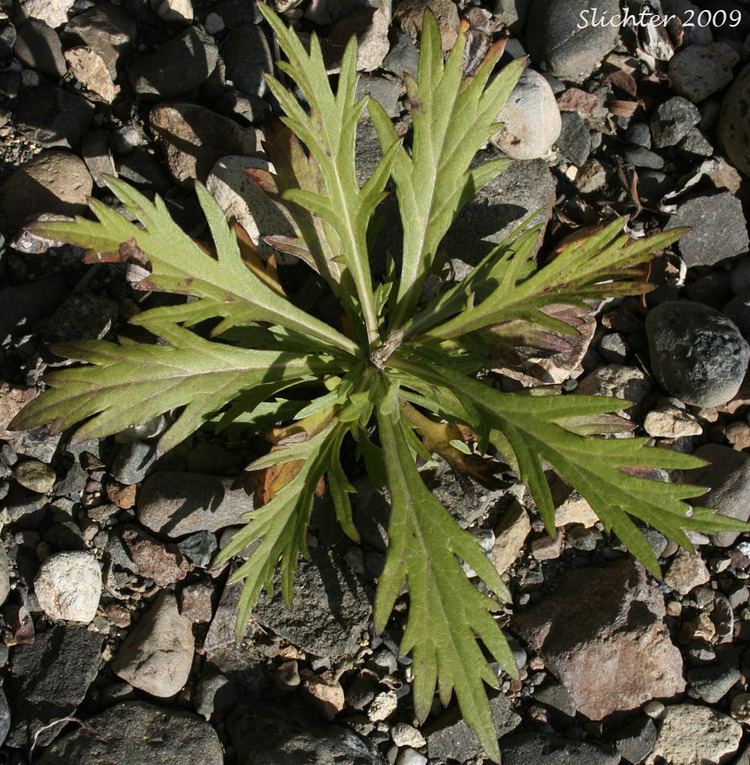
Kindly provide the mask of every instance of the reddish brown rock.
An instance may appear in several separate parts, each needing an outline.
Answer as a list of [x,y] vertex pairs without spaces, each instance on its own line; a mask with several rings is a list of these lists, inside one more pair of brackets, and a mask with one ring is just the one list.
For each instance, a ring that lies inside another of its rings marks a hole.
[[191,571],[191,565],[174,545],[165,546],[136,526],[127,526],[122,533],[122,540],[140,575],[153,580],[156,585],[163,588],[182,580]]
[[544,660],[546,665],[559,679],[575,702],[578,711],[592,720],[600,720],[613,712],[634,709],[651,699],[671,697],[685,690],[680,652],[672,643],[664,621],[665,611],[663,596],[640,565],[629,559],[622,559],[604,568],[579,569],[565,574],[558,590],[531,609],[515,617],[511,626]]

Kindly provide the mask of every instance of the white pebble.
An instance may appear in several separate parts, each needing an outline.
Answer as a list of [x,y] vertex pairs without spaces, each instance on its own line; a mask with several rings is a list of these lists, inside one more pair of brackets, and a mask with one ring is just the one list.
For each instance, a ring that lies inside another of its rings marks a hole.
[[102,577],[99,563],[89,552],[63,552],[50,556],[41,566],[34,581],[34,589],[40,606],[47,616],[53,619],[90,623],[95,617],[102,590]]

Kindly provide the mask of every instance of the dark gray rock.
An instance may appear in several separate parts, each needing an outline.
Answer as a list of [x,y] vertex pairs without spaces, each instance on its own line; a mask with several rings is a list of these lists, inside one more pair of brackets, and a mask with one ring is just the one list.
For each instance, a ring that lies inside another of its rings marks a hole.
[[657,736],[657,730],[653,721],[647,717],[638,717],[623,728],[618,731],[614,740],[615,746],[622,757],[630,763],[641,763],[653,749]]
[[619,27],[589,25],[579,29],[581,21],[580,11],[597,9],[602,14],[612,15],[620,12],[618,0],[584,0],[532,0],[526,30],[528,48],[533,61],[557,77],[578,82],[589,76],[601,61],[616,45],[619,33]]
[[39,761],[39,765],[131,765],[138,763],[153,765],[182,765],[188,761],[205,765],[223,765],[223,750],[217,734],[207,722],[193,713],[161,708],[142,701],[128,701],[113,706],[86,721],[86,725],[78,728],[60,739],[46,751]]
[[156,450],[154,445],[139,441],[132,441],[121,446],[115,459],[112,469],[112,474],[116,481],[126,485],[139,483],[144,480],[156,459]]
[[197,27],[191,27],[183,33],[165,43],[151,54],[139,58],[129,67],[129,77],[137,93],[143,97],[168,98],[180,95],[196,88],[207,79],[214,69],[218,59],[218,50],[211,37]]
[[697,196],[681,203],[677,211],[670,219],[667,229],[688,225],[692,229],[679,240],[678,247],[688,267],[700,265],[712,265],[748,251],[747,225],[740,200],[731,193],[725,191]]
[[[427,742],[427,753],[429,758],[442,762],[453,760],[464,762],[478,756],[483,750],[477,737],[470,727],[461,717],[457,709],[450,709],[423,728],[422,732]],[[521,723],[521,718],[511,709],[509,701],[505,695],[501,694],[490,700],[492,720],[496,735],[499,739],[514,730]]]
[[699,128],[695,127],[690,130],[683,140],[679,143],[678,148],[680,152],[690,158],[703,157],[711,157],[714,153],[714,147]]
[[[709,491],[693,501],[701,506],[711,508],[723,515],[745,521],[750,520],[750,456],[729,447],[715,444],[705,444],[695,451],[696,456],[708,462],[707,466],[685,473],[685,481],[692,484],[709,487]],[[726,531],[712,536],[712,544],[718,547],[727,547],[733,544],[739,535],[737,532]]]
[[649,312],[646,323],[652,372],[664,389],[684,402],[698,406],[719,406],[729,401],[737,394],[745,375],[750,357],[750,348],[735,325],[718,311],[703,305],[687,301],[666,301]]
[[651,131],[654,145],[659,148],[677,145],[701,119],[700,111],[695,105],[683,97],[675,96],[659,105],[654,111],[651,121]]
[[643,147],[628,148],[623,155],[626,162],[636,167],[640,167],[658,170],[662,169],[665,163],[663,158],[658,154]]
[[105,176],[116,176],[116,171],[109,145],[109,133],[104,130],[91,130],[84,138],[81,145],[81,155],[97,187],[105,188]]
[[137,38],[137,28],[135,20],[124,7],[106,3],[99,3],[73,17],[63,29],[62,38],[66,46],[70,47],[84,43],[97,53],[106,64],[110,75],[114,79],[117,73],[117,68],[121,60],[133,47]]
[[575,717],[576,711],[576,704],[574,700],[563,685],[559,683],[552,683],[540,689],[534,693],[534,699],[538,702],[557,711],[570,718]]
[[14,49],[14,53],[25,66],[55,78],[60,78],[64,76],[67,68],[61,44],[56,31],[39,19],[29,19],[18,28],[17,37]]
[[234,86],[247,95],[261,97],[268,90],[263,75],[273,72],[273,58],[266,35],[261,27],[254,24],[244,24],[233,29],[227,37],[222,47],[221,51],[226,69],[226,77],[233,82]]
[[234,480],[213,476],[172,471],[160,471],[149,476],[141,487],[138,498],[138,519],[140,523],[155,532],[174,538],[205,530],[215,532],[227,527],[244,524],[246,520],[245,514],[253,509],[253,498],[243,489],[231,489]]
[[734,667],[714,666],[707,667],[696,667],[689,670],[686,675],[689,687],[704,701],[710,704],[717,704],[742,677],[738,669]]
[[[56,627],[36,636],[33,645],[16,647],[11,658],[10,671],[6,686],[14,721],[7,742],[12,746],[26,748],[30,745],[36,733],[49,723],[73,713],[81,702],[98,672],[104,636],[88,630],[84,627]],[[41,730],[36,742],[43,747],[53,740],[65,725],[64,721]]]
[[670,85],[675,92],[695,103],[702,101],[721,90],[733,81],[733,69],[739,60],[739,56],[730,46],[723,43],[712,43],[707,45],[688,45],[674,55],[669,63],[669,71]]
[[530,0],[495,0],[491,5],[495,18],[507,28],[516,36],[523,28],[525,24],[531,2]]
[[527,732],[505,738],[500,743],[503,765],[537,765],[542,762],[546,765],[571,765],[575,763],[590,765],[618,765],[621,756],[617,753],[606,751],[588,742],[579,742],[563,738],[558,738],[535,732]]
[[276,575],[275,594],[272,599],[264,592],[251,616],[254,621],[309,653],[322,657],[352,656],[358,651],[362,634],[366,631],[371,611],[370,599],[359,577],[336,550],[311,549],[311,561],[301,561],[295,577],[292,606],[286,607],[279,591],[278,575]]
[[398,80],[362,73],[359,77],[357,84],[356,99],[368,96],[379,103],[390,117],[397,117],[400,111],[399,104],[400,97],[404,89],[403,84]]
[[60,146],[70,148],[77,146],[88,129],[94,112],[94,105],[82,96],[64,89],[46,84],[42,84],[35,88],[27,90],[20,96],[14,114],[15,122],[20,132],[46,147]]
[[239,756],[237,765],[386,765],[376,748],[349,730],[338,726],[321,724],[294,705],[279,707],[266,703],[261,706],[252,707],[245,703],[236,706],[226,717],[226,727],[233,745]]
[[196,566],[203,568],[208,568],[218,548],[218,544],[215,535],[207,531],[201,531],[187,537],[179,542],[178,546],[183,555]]
[[649,149],[651,146],[651,136],[649,127],[646,123],[640,122],[630,124],[626,133],[626,138],[631,144]]
[[564,112],[561,116],[562,128],[556,143],[558,148],[567,159],[577,167],[582,167],[588,158],[591,151],[591,137],[585,122],[578,112]]
[[413,77],[416,77],[419,55],[417,48],[408,33],[399,29],[394,29],[392,32],[393,41],[389,53],[385,58],[382,65],[383,70],[401,78],[407,73]]

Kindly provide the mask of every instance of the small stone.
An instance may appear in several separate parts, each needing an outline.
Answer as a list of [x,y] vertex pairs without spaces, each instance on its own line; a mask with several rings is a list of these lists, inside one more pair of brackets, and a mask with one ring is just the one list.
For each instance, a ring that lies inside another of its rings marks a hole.
[[719,763],[727,756],[737,751],[742,735],[742,727],[734,720],[707,707],[691,704],[679,704],[668,707],[665,712],[654,748],[646,760],[644,765],[658,765],[663,762],[672,763],[693,763],[699,751],[701,760],[712,763]]
[[750,725],[750,693],[740,693],[732,698],[730,705],[730,715],[739,722],[745,725]]
[[627,162],[635,167],[659,170],[663,169],[665,164],[664,160],[659,154],[642,147],[634,147],[626,150],[623,155],[626,162]]
[[89,623],[95,618],[102,590],[102,578],[100,566],[94,556],[87,552],[60,552],[49,557],[41,565],[34,581],[34,590],[40,606],[49,618],[54,619]]
[[651,310],[646,319],[646,327],[652,371],[666,391],[687,403],[705,407],[719,406],[729,401],[737,394],[744,378],[750,356],[750,347],[733,324],[720,313],[706,306],[686,301],[667,301]]
[[79,47],[65,51],[65,60],[67,61],[70,73],[84,88],[88,96],[93,100],[108,104],[112,103],[119,91],[119,87],[114,84],[110,76],[106,63],[98,53],[89,47]]
[[583,194],[591,194],[601,190],[606,185],[607,179],[607,169],[597,158],[590,158],[580,170],[576,177],[576,184],[579,191]]
[[615,738],[615,745],[621,756],[631,763],[641,763],[652,750],[657,737],[657,729],[652,720],[647,717],[639,717],[618,731]]
[[76,727],[53,744],[40,758],[39,765],[132,765],[138,763],[153,765],[174,765],[178,763],[194,762],[203,765],[221,765],[225,762],[222,745],[212,726],[193,713],[160,707],[141,701],[127,701],[112,706],[87,720],[85,725]]
[[728,191],[709,193],[688,199],[681,203],[665,228],[670,229],[688,225],[691,229],[678,241],[678,248],[688,267],[711,265],[747,252],[749,243],[745,216],[739,199]]
[[207,531],[200,531],[180,541],[177,546],[184,556],[197,567],[202,568],[209,568],[212,560],[218,548],[218,544],[215,535]]
[[14,52],[18,59],[26,66],[56,79],[64,77],[66,70],[66,65],[60,41],[54,30],[43,21],[32,18],[20,25],[18,29]]
[[[601,61],[616,45],[619,35],[619,27],[607,25],[581,25],[581,6],[579,0],[536,0],[531,3],[526,29],[527,45],[533,61],[555,76],[565,80],[581,82],[593,72]],[[621,11],[619,5],[615,0],[605,0],[596,6],[599,13],[610,18]]]
[[378,722],[386,720],[389,716],[395,712],[398,704],[398,698],[395,691],[383,691],[375,696],[367,711],[368,718],[373,722]]
[[72,153],[56,150],[42,152],[13,172],[0,187],[0,223],[6,232],[14,234],[23,223],[43,213],[53,213],[71,216],[86,213],[88,198],[93,188],[92,179],[84,163]]
[[586,123],[578,112],[564,112],[561,117],[562,124],[559,137],[556,142],[557,147],[564,157],[577,167],[582,167],[590,155],[592,147],[592,140]]
[[289,222],[276,205],[244,171],[248,169],[255,169],[270,173],[274,172],[273,166],[263,158],[243,156],[225,156],[216,162],[206,180],[207,187],[227,217],[234,220],[242,226],[256,245],[262,241],[262,237],[267,234],[277,234],[294,237],[294,231]]
[[532,556],[538,561],[558,559],[562,550],[563,537],[562,533],[558,531],[554,537],[545,534],[532,540],[530,547]]
[[194,623],[210,623],[213,615],[213,588],[204,583],[199,582],[184,586],[180,593],[180,613]]
[[395,745],[401,748],[402,747],[420,748],[426,745],[426,740],[420,731],[413,726],[403,722],[398,722],[390,729],[391,737]]
[[611,364],[596,369],[581,380],[576,390],[579,394],[610,396],[630,401],[636,406],[642,402],[650,392],[652,387],[651,382],[640,368]]
[[646,715],[653,719],[661,719],[665,711],[666,707],[664,703],[656,700],[652,700],[644,705],[643,710]]
[[413,749],[409,748],[405,748],[399,752],[395,765],[427,765],[428,761],[426,757]]
[[689,670],[686,675],[689,686],[702,700],[709,704],[717,704],[732,688],[741,678],[740,671],[733,667],[712,666],[708,667],[696,667]]
[[178,692],[188,679],[193,659],[194,644],[191,621],[180,614],[173,594],[163,591],[156,598],[120,647],[111,666],[115,674],[135,687],[157,697],[168,698]]
[[672,89],[677,93],[695,103],[702,101],[721,90],[732,82],[733,70],[739,59],[738,54],[730,47],[723,43],[713,43],[706,45],[690,45],[677,52],[669,62],[669,76]]
[[691,552],[681,548],[674,557],[664,578],[665,585],[685,596],[694,589],[710,580],[710,574],[699,552]]
[[136,568],[139,575],[151,579],[159,588],[165,588],[185,578],[191,569],[191,565],[174,545],[165,546],[154,539],[136,526],[128,524],[121,533],[121,537]]
[[159,17],[168,23],[175,23],[190,24],[194,18],[194,12],[192,0],[152,0],[152,5],[156,8],[156,12]]
[[[750,456],[727,447],[714,444],[706,444],[696,449],[695,456],[707,461],[707,466],[685,473],[685,481],[710,488],[708,492],[695,500],[696,504],[714,509],[719,514],[742,521],[750,520]],[[716,534],[711,538],[712,544],[719,547],[727,547],[733,544],[739,535],[737,531],[723,531]]]
[[299,672],[298,663],[295,659],[281,663],[276,669],[275,680],[277,686],[284,690],[289,690],[298,687],[302,681]]
[[149,116],[150,123],[158,141],[165,153],[170,172],[177,183],[191,187],[195,179],[205,182],[216,162],[227,155],[254,155],[258,149],[258,139],[255,129],[240,126],[236,122],[197,105],[184,103],[160,104],[152,109]]
[[657,148],[661,148],[677,145],[701,119],[701,114],[697,107],[686,99],[680,96],[674,96],[657,107],[654,111],[651,123],[651,131],[654,144]]
[[591,743],[584,741],[575,741],[567,738],[550,736],[542,733],[525,732],[501,740],[502,765],[528,765],[539,763],[546,765],[570,765],[574,763],[584,763],[588,765],[618,765],[621,755],[610,751],[606,751]]
[[366,74],[361,74],[358,80],[355,96],[357,100],[366,96],[379,103],[390,117],[394,118],[398,116],[401,110],[399,104],[400,98],[404,90],[403,83],[399,80]]
[[232,682],[226,675],[215,671],[206,671],[201,677],[196,687],[194,707],[197,713],[208,719],[215,713],[221,714],[226,712],[237,700],[239,694],[236,683]]
[[684,139],[678,145],[679,150],[688,157],[711,157],[714,153],[714,147],[699,128],[693,128],[688,133]]
[[526,68],[496,120],[503,126],[493,136],[491,140],[494,145],[513,159],[533,159],[546,156],[560,135],[562,122],[555,96],[546,79],[537,72]]
[[267,88],[264,76],[273,72],[273,58],[268,41],[262,28],[255,24],[244,24],[233,29],[227,37],[222,46],[222,55],[226,68],[226,76],[243,94],[260,97],[265,95]]
[[531,530],[531,524],[526,511],[520,503],[514,502],[503,514],[499,523],[495,530],[495,543],[490,554],[490,558],[497,571],[501,574],[508,570],[517,559]]
[[108,132],[101,130],[92,130],[84,137],[81,147],[81,155],[97,187],[106,188],[105,176],[116,176],[117,173],[109,146]]
[[211,37],[197,27],[191,26],[188,30],[165,43],[154,52],[138,59],[130,66],[129,75],[135,91],[141,96],[166,99],[175,97],[194,89],[206,80],[215,68],[218,58],[218,50]]
[[397,29],[393,30],[394,42],[389,51],[382,64],[382,69],[402,79],[406,73],[416,78],[419,56],[417,48],[408,33]]
[[116,481],[122,484],[128,485],[140,483],[145,478],[156,459],[156,448],[151,444],[140,441],[134,441],[122,445],[112,466],[112,474]]
[[555,525],[558,529],[571,524],[579,524],[587,528],[594,526],[598,521],[598,517],[591,507],[587,500],[576,492],[572,492],[555,510]]
[[23,16],[41,20],[53,28],[57,28],[67,21],[67,13],[73,7],[75,0],[20,0],[20,8]]
[[663,404],[652,410],[645,417],[643,427],[650,436],[673,439],[700,435],[703,430],[699,422],[690,414],[674,406],[667,404]]
[[14,475],[16,481],[22,486],[34,492],[41,494],[47,494],[51,492],[56,480],[56,471],[50,466],[37,460],[28,460],[19,463],[15,468]]
[[202,531],[215,532],[230,526],[244,525],[247,513],[253,510],[253,498],[243,489],[232,489],[233,479],[199,474],[173,471],[160,471],[149,476],[142,485],[139,493],[137,515],[139,523],[156,533],[175,538]]
[[344,691],[339,682],[330,677],[309,673],[302,682],[302,688],[311,699],[315,707],[326,720],[333,720],[335,716],[343,710],[345,703],[345,696]]
[[459,15],[455,4],[449,0],[402,0],[397,4],[394,14],[394,22],[410,35],[415,40],[421,32],[424,14],[428,8],[437,19],[441,37],[443,51],[448,51],[453,47],[457,39],[459,26]]

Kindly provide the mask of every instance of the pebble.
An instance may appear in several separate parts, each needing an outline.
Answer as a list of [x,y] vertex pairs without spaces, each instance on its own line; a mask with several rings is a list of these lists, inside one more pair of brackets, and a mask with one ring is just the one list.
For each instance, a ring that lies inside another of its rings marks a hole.
[[55,484],[56,478],[56,471],[50,466],[37,460],[27,460],[17,464],[14,471],[15,480],[22,486],[34,492],[41,494],[48,494],[52,489]]
[[392,32],[394,41],[389,51],[382,64],[383,70],[394,75],[399,78],[403,78],[404,74],[408,74],[415,78],[417,73],[419,53],[409,34],[401,30],[395,29]]
[[703,428],[693,415],[670,404],[663,404],[649,411],[644,420],[643,427],[650,437],[671,438],[669,439],[688,437],[699,435],[703,432]]
[[224,41],[222,48],[222,55],[226,68],[226,76],[244,95],[262,97],[266,92],[267,88],[264,75],[273,72],[273,56],[267,39],[263,29],[255,24],[244,24],[233,29]]
[[677,52],[669,62],[669,71],[670,85],[675,92],[693,102],[698,103],[715,94],[731,83],[733,78],[733,70],[739,59],[738,54],[729,46],[723,43],[711,43],[707,45],[690,45]]
[[180,612],[194,623],[209,623],[213,615],[213,589],[211,586],[201,582],[197,582],[184,586],[180,593]]
[[721,113],[717,123],[719,138],[731,163],[745,175],[750,175],[750,124],[748,124],[747,115],[750,108],[750,64],[747,64],[736,77],[724,97],[721,108]]
[[750,693],[740,693],[733,697],[730,703],[730,715],[739,722],[746,725],[750,725]]
[[734,667],[712,666],[708,667],[698,667],[690,669],[686,674],[689,687],[701,699],[709,704],[718,704],[722,699],[742,677],[738,669]]
[[[593,72],[600,62],[616,45],[620,33],[616,26],[580,25],[580,14],[581,6],[579,0],[535,0],[531,5],[526,28],[528,49],[534,62],[555,76],[565,80],[581,82]],[[614,0],[604,0],[596,5],[601,14],[610,16],[620,13],[619,3]]]
[[141,57],[131,64],[129,71],[130,80],[137,94],[143,97],[167,99],[176,97],[194,89],[206,80],[213,71],[218,61],[218,50],[211,37],[197,27],[191,25],[189,29],[165,43],[152,53]]
[[139,523],[156,533],[175,538],[202,531],[216,532],[230,526],[242,525],[246,521],[245,514],[253,509],[253,499],[242,489],[232,489],[233,479],[194,473],[185,473],[174,471],[160,471],[152,474],[144,482],[139,492],[137,515]]
[[502,574],[514,564],[520,554],[531,531],[531,524],[527,512],[520,503],[514,502],[504,512],[495,531],[495,543],[490,554],[490,559],[498,572]]
[[258,139],[255,129],[242,127],[232,120],[203,107],[186,103],[158,104],[150,112],[149,121],[157,142],[163,149],[171,175],[178,184],[192,188],[195,178],[204,183],[216,162],[228,155],[255,155],[258,149]]
[[56,28],[64,24],[67,20],[67,13],[73,6],[76,0],[20,0],[20,8],[24,16],[43,21],[51,27]]
[[618,765],[621,757],[618,753],[607,751],[589,742],[572,740],[568,738],[557,737],[535,732],[525,732],[501,740],[502,765],[535,765],[540,762],[546,765],[569,765],[573,763],[586,763],[586,765]]
[[275,204],[244,171],[247,168],[254,168],[269,172],[274,172],[273,166],[263,158],[236,155],[222,157],[213,167],[206,181],[207,187],[227,217],[237,221],[245,230],[257,246],[264,234],[279,234],[287,236],[294,236],[294,231],[288,220]]
[[392,741],[399,747],[405,747],[420,748],[426,745],[426,740],[420,731],[412,725],[402,722],[397,722],[390,730]]
[[108,71],[106,63],[97,52],[84,46],[65,51],[65,59],[68,65],[70,75],[80,83],[89,99],[107,104],[112,103],[119,91],[119,87],[114,84]]
[[65,215],[84,214],[87,208],[88,196],[92,193],[93,185],[92,179],[84,163],[74,154],[58,150],[49,150],[40,153],[12,173],[0,187],[0,220],[4,231],[14,234],[23,223],[43,213],[53,213]]
[[155,445],[140,441],[133,441],[122,445],[119,450],[112,467],[112,475],[117,482],[127,485],[136,484],[144,480],[157,458]]
[[707,707],[693,704],[680,704],[667,707],[665,711],[654,748],[649,756],[645,761],[645,765],[657,765],[662,762],[677,763],[695,763],[696,752],[700,752],[701,759],[708,762],[717,763],[738,750],[742,734],[742,726],[731,718]]
[[652,750],[657,737],[657,730],[653,721],[647,717],[638,717],[623,728],[617,731],[614,742],[618,752],[628,763],[640,763]]
[[667,392],[686,403],[706,407],[719,406],[729,401],[737,394],[744,378],[750,357],[750,348],[733,323],[717,311],[701,304],[684,301],[667,301],[651,310],[646,319],[646,331],[648,339],[651,367],[655,377]]
[[398,704],[398,698],[395,691],[383,691],[375,696],[367,710],[368,718],[373,722],[378,722],[386,720],[389,716],[395,712]]
[[181,762],[195,762],[204,765],[223,765],[224,757],[222,744],[212,726],[195,714],[184,711],[159,707],[143,701],[127,701],[112,706],[86,721],[85,725],[76,727],[53,744],[39,759],[39,765],[115,765],[134,765],[141,762],[150,765],[174,765]]
[[657,149],[677,145],[701,119],[701,113],[695,105],[682,96],[675,96],[661,104],[654,110],[650,125],[653,142]]
[[59,37],[51,27],[43,21],[31,18],[17,28],[17,37],[14,49],[15,56],[26,66],[56,79],[62,78],[66,72],[66,63]]
[[102,576],[100,566],[92,554],[85,552],[60,552],[49,557],[42,563],[34,580],[34,589],[39,605],[50,619],[82,622],[88,624],[95,618],[102,591]]
[[399,754],[396,760],[396,765],[427,765],[428,761],[427,757],[426,757],[413,749],[409,748],[405,748],[399,752]]
[[491,142],[509,156],[515,159],[533,159],[546,156],[560,135],[562,122],[554,94],[546,79],[540,74],[532,69],[527,68],[522,74],[517,84],[497,118],[502,127],[492,137]]
[[318,675],[308,672],[302,681],[302,687],[321,716],[325,719],[330,721],[345,708],[345,693],[339,682],[328,675]]
[[173,23],[190,24],[194,19],[194,12],[192,0],[152,0],[152,6],[155,7],[157,15],[167,23]]
[[724,191],[704,194],[687,199],[681,203],[665,228],[669,229],[688,225],[691,229],[678,241],[678,248],[688,267],[711,265],[747,252],[749,244],[746,221],[740,200],[730,192]]
[[163,545],[138,527],[134,525],[127,525],[121,532],[121,538],[140,576],[150,579],[160,588],[166,588],[185,578],[190,571],[192,567],[175,545]]
[[598,367],[582,379],[577,389],[578,394],[610,396],[627,400],[638,406],[646,397],[651,392],[652,384],[642,370],[636,367],[615,364]]
[[191,620],[179,613],[175,595],[163,590],[156,597],[121,645],[111,665],[112,670],[121,678],[135,687],[157,697],[166,698],[173,696],[184,686],[188,678],[193,661],[194,643]]
[[[711,508],[722,515],[744,521],[750,520],[750,456],[723,445],[706,444],[695,450],[695,456],[707,461],[707,466],[685,473],[686,482],[709,487],[709,491],[695,500],[696,504]],[[733,531],[723,531],[711,537],[712,544],[718,547],[728,547],[733,544],[740,534]]]
[[668,570],[664,577],[664,581],[667,586],[685,596],[699,586],[704,584],[710,580],[710,573],[699,552],[691,552],[681,548],[673,558]]
[[658,154],[643,147],[634,147],[626,150],[623,155],[626,162],[636,167],[660,170],[664,168],[665,162],[663,158]]
[[556,142],[556,146],[566,159],[579,168],[583,167],[590,155],[592,148],[592,139],[586,123],[578,112],[564,112],[561,117],[561,129],[560,134]]

